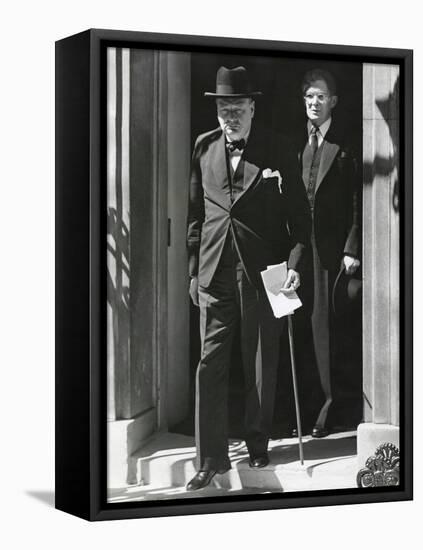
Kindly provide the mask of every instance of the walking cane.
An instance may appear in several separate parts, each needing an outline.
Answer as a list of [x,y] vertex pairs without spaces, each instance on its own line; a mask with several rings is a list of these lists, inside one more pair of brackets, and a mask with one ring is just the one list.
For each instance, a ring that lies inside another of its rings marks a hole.
[[296,414],[297,428],[299,443],[299,452],[301,465],[304,465],[304,460],[302,440],[301,420],[300,415],[300,409],[298,395],[295,361],[294,349],[292,317],[291,313],[288,317],[288,329],[289,339],[290,353],[292,374],[294,395]]

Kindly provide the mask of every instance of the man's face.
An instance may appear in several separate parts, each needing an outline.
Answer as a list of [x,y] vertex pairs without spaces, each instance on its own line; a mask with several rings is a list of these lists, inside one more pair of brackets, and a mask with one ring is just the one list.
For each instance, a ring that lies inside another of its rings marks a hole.
[[239,140],[245,137],[250,130],[255,108],[254,101],[249,98],[233,99],[225,99],[219,98],[216,100],[217,108],[217,115],[220,126],[227,137],[231,140]]
[[307,88],[304,94],[304,98],[307,116],[311,122],[318,126],[322,124],[330,118],[332,109],[334,108],[337,102],[337,95],[331,95],[326,83],[324,80],[316,80]]

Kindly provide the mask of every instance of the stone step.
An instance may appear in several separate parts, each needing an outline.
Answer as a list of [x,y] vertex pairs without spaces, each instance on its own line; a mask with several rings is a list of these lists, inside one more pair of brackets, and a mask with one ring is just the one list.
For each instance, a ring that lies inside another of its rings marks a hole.
[[244,441],[230,440],[229,449],[232,469],[224,474],[215,476],[209,487],[195,492],[188,492],[184,489],[187,483],[195,474],[195,443],[192,437],[170,433],[157,434],[140,449],[131,455],[128,461],[128,485],[124,487],[109,487],[109,502],[171,498],[184,498],[231,493],[243,493],[283,492],[356,487],[357,462],[356,457],[356,432],[345,432],[331,435],[326,438],[317,440],[308,436],[303,439],[305,464],[300,464],[298,452],[298,442],[296,438],[273,440],[269,443],[269,451],[270,465],[261,469],[250,469],[248,462],[248,454]]

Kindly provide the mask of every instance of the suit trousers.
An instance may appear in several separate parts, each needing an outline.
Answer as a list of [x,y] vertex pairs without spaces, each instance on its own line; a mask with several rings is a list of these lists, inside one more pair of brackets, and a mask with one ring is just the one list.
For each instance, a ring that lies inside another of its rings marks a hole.
[[[309,359],[316,365],[323,397],[323,404],[318,404],[321,398],[320,392],[313,392],[313,398],[309,400],[308,406],[314,409],[318,405],[319,409],[318,413],[314,412],[313,426],[330,428],[336,422],[335,413],[339,407],[340,397],[340,391],[344,374],[345,354],[343,350],[346,344],[344,334],[347,330],[348,323],[353,321],[339,318],[335,319],[331,301],[335,279],[340,269],[325,269],[321,263],[313,230],[311,238],[311,253],[304,267],[304,275],[302,283],[302,297],[308,313],[312,337],[312,353]],[[296,337],[301,339],[301,335],[297,330]],[[309,371],[303,375],[310,376]],[[307,335],[302,335],[303,340]]]
[[228,453],[228,382],[233,340],[239,323],[245,390],[245,438],[250,457],[255,458],[267,453],[268,440],[272,423],[280,342],[283,320],[274,317],[264,290],[258,290],[250,284],[239,261],[233,260],[220,263],[210,285],[206,288],[199,287],[201,347],[201,357],[196,376],[196,424],[197,468],[225,471],[231,468]]
[[328,272],[321,264],[313,231],[311,240],[313,259],[313,287],[314,291],[313,302],[313,308],[311,319],[313,342],[315,357],[325,401],[324,401],[314,425],[320,427],[325,427],[329,409],[333,401],[331,378],[331,336],[333,339],[333,334],[330,329],[332,313],[331,308],[331,291],[333,287],[333,275]]

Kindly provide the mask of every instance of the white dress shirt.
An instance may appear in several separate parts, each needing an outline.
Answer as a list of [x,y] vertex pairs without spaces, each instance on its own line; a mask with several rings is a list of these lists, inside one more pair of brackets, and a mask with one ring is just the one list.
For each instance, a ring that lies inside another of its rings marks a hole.
[[[233,171],[234,174],[236,170],[241,158],[243,151],[243,150],[236,149],[232,152],[228,151],[229,157],[229,158]],[[242,139],[244,139],[246,144],[249,136],[249,131],[248,134]],[[231,140],[228,137],[227,140],[230,144]]]
[[[318,148],[321,145],[328,131],[331,124],[331,117],[319,126],[316,132],[316,134],[318,142]],[[309,144],[312,145],[311,140],[311,131],[313,127],[313,125],[309,120],[307,124]]]

